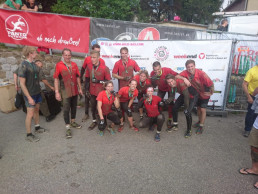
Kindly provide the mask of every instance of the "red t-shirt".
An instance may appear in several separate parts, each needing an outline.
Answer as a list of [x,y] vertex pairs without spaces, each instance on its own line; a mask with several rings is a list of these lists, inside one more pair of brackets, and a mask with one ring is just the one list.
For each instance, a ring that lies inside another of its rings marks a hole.
[[146,109],[147,113],[147,116],[150,117],[157,117],[160,113],[158,107],[159,109],[158,105],[160,101],[161,102],[162,99],[158,96],[154,96],[153,94],[151,103],[148,102],[146,98],[144,101],[144,105]]
[[[188,88],[184,82],[184,81],[180,79],[176,79],[176,89],[174,88],[173,92],[175,92],[176,94],[176,92],[180,94],[183,94],[183,91]],[[169,88],[169,92],[172,92],[172,88],[170,86]]]
[[101,83],[92,83],[93,74],[95,78],[100,81],[109,80],[111,80],[110,72],[109,68],[102,63],[101,64],[101,60],[100,63],[98,67],[96,68],[94,68],[92,63],[89,63],[86,69],[86,73],[85,77],[89,77],[90,79],[90,94],[96,96],[98,96],[99,92],[103,90],[103,84]]
[[199,94],[201,99],[208,99],[211,97],[209,96],[204,95],[204,92],[208,92],[209,91],[208,88],[214,86],[213,82],[212,81],[208,76],[206,73],[201,70],[197,69],[195,69],[195,75],[192,77],[190,73],[186,70],[180,73],[180,75],[188,79],[193,87],[196,89]]
[[[167,83],[165,78],[166,76],[166,75],[170,74],[176,76],[177,74],[176,72],[169,68],[165,67],[161,68],[162,70],[162,75],[158,78],[160,79],[156,80],[156,84],[158,85],[158,89],[162,91],[169,91],[169,87]],[[151,77],[155,75],[155,73],[153,70],[151,73]]]
[[55,71],[53,77],[60,80],[61,89],[65,90],[66,94],[65,97],[67,98],[78,95],[77,78],[78,77],[80,76],[79,70],[77,64],[73,62],[71,62],[71,66],[72,68],[68,70],[68,67],[63,63],[65,62],[61,61],[56,64]]
[[147,80],[143,83],[140,83],[140,75],[136,74],[138,75],[136,75],[132,78],[137,81],[137,89],[139,93],[146,94],[146,92],[147,88],[152,86],[150,79],[145,79]]
[[[122,62],[122,59],[121,59],[115,63],[112,73],[117,74],[120,76],[132,78],[134,75],[134,71],[136,72],[140,71],[140,68],[137,63],[133,60],[129,58],[127,63],[125,66]],[[119,81],[119,88],[121,88],[125,86],[128,86],[129,82],[130,81],[120,80]]]
[[[82,68],[86,69],[89,63],[90,65],[91,61],[91,56],[87,56],[89,57],[86,57],[82,66]],[[101,58],[99,60],[101,64],[105,65],[105,61]],[[85,76],[86,78],[86,74],[85,72]]]
[[118,95],[122,96],[120,98],[120,102],[126,102],[133,98],[133,97],[137,97],[138,95],[138,91],[136,88],[134,91],[132,95],[133,96],[129,96],[129,91],[130,87],[128,86],[124,86],[126,87],[121,88],[118,93]]
[[106,93],[107,92],[103,90],[103,91],[100,92],[97,97],[97,101],[101,101],[102,103],[102,107],[101,107],[103,115],[107,115],[111,112],[113,112],[112,109],[112,104],[114,103],[115,97],[111,94],[110,98],[109,99]]

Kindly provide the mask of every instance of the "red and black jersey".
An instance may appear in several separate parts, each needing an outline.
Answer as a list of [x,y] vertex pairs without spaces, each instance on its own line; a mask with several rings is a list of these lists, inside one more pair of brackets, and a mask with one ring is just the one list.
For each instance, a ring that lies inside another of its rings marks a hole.
[[212,81],[206,73],[201,70],[197,69],[195,69],[195,75],[193,76],[186,70],[180,73],[180,75],[188,79],[193,87],[196,89],[199,94],[201,99],[208,99],[211,97],[209,96],[204,95],[204,92],[209,92],[209,88],[214,86],[213,82]]
[[[160,68],[162,69],[162,73],[160,77],[158,77],[160,78],[156,80],[156,84],[157,84],[159,90],[163,91],[167,91],[165,92],[169,91],[169,87],[170,88],[167,83],[165,77],[166,79],[166,75],[170,74],[176,76],[177,74],[176,72],[169,68],[165,67],[162,67],[164,68]],[[153,70],[151,73],[151,77],[155,75],[155,73]]]
[[60,80],[61,82],[61,89],[65,90],[67,99],[69,97],[71,97],[77,95],[78,95],[77,78],[78,77],[80,76],[79,70],[77,64],[73,62],[71,62],[71,68],[70,68],[62,61],[61,61],[56,64],[55,71],[53,77]]
[[110,72],[109,68],[102,63],[101,64],[101,60],[99,64],[97,67],[94,67],[92,63],[88,64],[87,68],[86,69],[86,76],[84,77],[89,77],[90,79],[90,94],[96,96],[98,96],[99,92],[103,90],[103,84],[101,83],[92,83],[92,79],[94,78],[100,81],[109,80],[111,80]]
[[146,92],[147,88],[152,86],[150,79],[146,79],[146,81],[144,82],[140,82],[140,75],[136,74],[138,75],[136,75],[132,78],[137,81],[137,89],[139,93],[146,94]]
[[153,94],[152,99],[153,100],[149,101],[146,98],[144,101],[144,105],[146,109],[147,115],[149,117],[156,117],[160,114],[158,105],[161,101],[162,99],[158,96],[154,96]]
[[120,97],[120,102],[126,102],[133,98],[138,96],[138,90],[136,89],[132,92],[134,93],[131,93],[129,92],[130,88],[129,86],[124,86],[126,87],[121,88],[118,93],[118,94]]
[[188,88],[184,82],[184,81],[180,79],[176,79],[176,87],[174,88],[169,87],[169,92],[176,93],[176,92],[180,94],[183,94],[183,91]]
[[110,97],[108,97],[106,91],[104,90],[102,91],[98,94],[98,95],[96,100],[99,101],[103,102],[102,103],[102,108],[101,106],[102,112],[103,115],[107,115],[111,112],[113,112],[112,109],[112,104],[113,104],[115,99],[114,95],[111,94]]
[[[89,64],[91,64],[91,56],[87,56],[89,57],[86,57],[82,66],[82,68],[86,69]],[[105,61],[101,58],[99,60],[101,64],[105,65]],[[85,72],[85,76],[86,78],[86,74]]]
[[[133,78],[134,74],[134,70],[136,72],[140,71],[140,68],[137,63],[133,60],[129,58],[126,64],[123,64],[122,59],[121,59],[115,63],[112,73],[117,74],[120,76],[126,77]],[[123,80],[119,80],[119,88],[121,88],[125,86],[128,86],[129,82],[130,81]]]

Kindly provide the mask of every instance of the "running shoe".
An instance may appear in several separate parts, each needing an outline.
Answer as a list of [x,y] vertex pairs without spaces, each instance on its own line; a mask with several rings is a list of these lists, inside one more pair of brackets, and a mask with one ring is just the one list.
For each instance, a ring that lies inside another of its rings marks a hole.
[[160,133],[156,133],[155,137],[155,141],[158,142],[160,141]]
[[35,127],[35,133],[41,133],[46,132],[46,129],[40,126],[36,126],[38,127]]
[[168,120],[167,123],[167,127],[170,128],[171,128],[173,124],[172,120]]
[[103,131],[99,131],[99,135],[102,137],[104,134],[104,132]]
[[196,129],[196,134],[202,134],[204,129],[204,127],[203,126],[199,126],[197,130]]
[[109,126],[108,129],[108,130],[112,136],[113,134],[114,136],[115,132],[113,128]]
[[82,126],[75,122],[72,122],[70,125],[71,127],[79,129],[83,127]]
[[88,128],[88,130],[92,130],[97,126],[97,122],[92,122],[92,123]]
[[131,128],[132,129],[137,132],[139,131],[139,129],[133,125]]
[[186,138],[190,137],[191,135],[191,130],[189,131],[187,130],[184,136]]
[[32,134],[28,135],[30,136],[26,136],[26,140],[30,142],[38,142],[40,139],[36,136]]
[[200,121],[197,122],[191,126],[194,128],[198,128],[200,125]]
[[123,130],[124,126],[125,125],[120,125],[118,131],[119,132],[121,132]]
[[86,113],[82,119],[82,122],[84,122],[89,119],[89,115],[87,114]]
[[70,129],[69,128],[66,132],[66,137],[67,139],[72,138],[72,133]]

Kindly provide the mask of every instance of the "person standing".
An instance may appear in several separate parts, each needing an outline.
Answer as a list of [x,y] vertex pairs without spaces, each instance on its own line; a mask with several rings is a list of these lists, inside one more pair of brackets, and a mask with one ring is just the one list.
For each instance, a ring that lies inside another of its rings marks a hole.
[[252,128],[254,122],[256,117],[256,115],[252,109],[251,108],[254,100],[254,96],[253,93],[256,87],[257,89],[258,85],[258,62],[255,66],[248,70],[248,72],[247,72],[243,82],[242,85],[243,90],[247,98],[248,108],[247,106],[247,111],[245,119],[245,126],[243,134],[244,137],[248,137]]
[[129,82],[133,77],[134,75],[134,71],[136,72],[140,71],[140,68],[137,63],[133,60],[129,58],[128,49],[127,47],[122,47],[120,50],[121,59],[115,63],[112,73],[112,77],[118,79],[119,83],[119,89],[120,89],[125,86],[128,86]]
[[[79,94],[83,95],[81,87],[79,70],[77,64],[72,61],[71,60],[72,54],[70,49],[66,48],[64,48],[62,52],[63,61],[61,61],[56,64],[55,71],[53,76],[54,78],[55,96],[58,101],[64,100],[63,101],[63,112],[65,124],[66,132],[66,138],[70,138],[72,137],[72,133],[70,127],[76,128],[78,129],[82,127],[82,126],[75,122],[77,108],[77,104],[78,94]],[[59,82],[60,80],[60,85],[61,93],[60,95],[59,86]],[[71,111],[71,115],[70,117],[70,113]],[[71,122],[70,120],[71,117]]]
[[85,80],[86,87],[85,85],[86,95],[90,98],[92,115],[92,119],[93,119],[92,123],[89,127],[88,129],[90,130],[94,129],[97,125],[96,112],[97,114],[97,99],[96,99],[98,95],[103,89],[103,85],[105,81],[107,81],[111,80],[110,71],[108,67],[104,65],[101,59],[100,61],[100,53],[97,51],[94,51],[94,50],[90,52],[91,58],[91,63],[87,65],[86,74],[86,82]]
[[[83,76],[85,72],[85,79],[84,83],[85,91],[85,114],[83,118],[82,117],[82,122],[84,122],[89,119],[89,109],[90,95],[89,90],[86,90],[86,88],[87,84],[90,84],[88,83],[86,83],[86,75],[85,71],[87,67],[91,62],[91,56],[87,56],[85,59],[81,69],[80,75],[81,83],[83,83]],[[94,44],[92,47],[92,50],[99,52],[100,52],[100,46],[98,44]],[[105,65],[105,61],[101,58],[99,60],[101,64]]]
[[172,111],[173,119],[173,125],[169,128],[166,130],[169,132],[178,130],[178,113],[179,109],[183,104],[184,106],[184,113],[186,118],[187,128],[185,135],[186,138],[191,136],[192,117],[191,113],[198,99],[197,91],[193,88],[191,89],[195,91],[194,95],[190,94],[189,89],[183,81],[179,79],[176,79],[175,76],[169,74],[169,75],[166,76],[166,80],[170,88],[171,95],[170,96],[166,101],[165,99],[165,104],[169,104],[174,101],[176,92],[177,93],[181,94],[180,95],[176,100],[173,107]]
[[[191,85],[189,81],[185,78],[177,74],[176,72],[169,68],[165,67],[161,67],[161,66],[160,62],[157,61],[153,63],[153,70],[150,75],[151,77],[152,86],[155,88],[157,85],[158,87],[158,93],[157,95],[163,100],[167,92],[168,92],[168,98],[170,94],[169,91],[169,87],[167,83],[165,77],[169,74],[176,76],[176,78],[181,79],[185,82],[187,86],[189,86]],[[169,105],[168,106],[169,117],[168,119],[167,126],[170,127],[172,126],[172,114],[173,103]]]
[[39,109],[42,98],[40,92],[41,92],[40,85],[40,79],[42,71],[40,71],[40,69],[34,62],[35,59],[37,55],[36,47],[26,46],[23,49],[23,54],[26,58],[27,59],[23,61],[19,67],[18,71],[18,75],[20,83],[20,87],[21,87],[24,98],[25,104],[27,109],[27,113],[25,123],[27,133],[26,140],[31,142],[35,142],[39,141],[39,138],[33,134],[32,135],[31,126],[32,118],[34,119],[35,129],[35,133],[40,133],[45,132],[45,129],[40,126],[39,121]]
[[206,117],[206,108],[207,108],[210,97],[214,92],[214,85],[212,81],[206,73],[201,70],[197,69],[195,66],[195,61],[193,60],[187,60],[185,64],[186,70],[180,73],[180,75],[186,78],[190,81],[192,87],[198,92],[199,96],[197,103],[197,112],[199,120],[199,121],[192,126],[196,129],[197,127],[196,134],[202,134],[204,129],[204,124]]
[[20,9],[22,5],[22,0],[8,0],[4,3],[3,8],[11,9],[20,10]]
[[[133,79],[137,81],[137,86],[138,94],[137,98],[139,102],[143,96],[144,95],[146,94],[147,88],[152,86],[151,83],[150,79],[149,78],[148,71],[146,70],[140,70],[138,74],[133,77]],[[143,119],[143,108],[141,107],[140,109],[139,107],[140,119]]]
[[138,108],[145,106],[147,115],[147,117],[145,117],[140,121],[139,126],[140,128],[144,128],[148,126],[149,126],[149,130],[152,131],[153,131],[156,123],[157,126],[157,131],[154,138],[155,141],[158,142],[160,141],[160,135],[165,119],[164,115],[161,112],[161,111],[160,107],[164,106],[164,103],[163,103],[161,98],[158,96],[153,95],[154,90],[153,87],[148,87],[147,89],[147,93],[145,98],[142,98],[138,105],[140,107]]

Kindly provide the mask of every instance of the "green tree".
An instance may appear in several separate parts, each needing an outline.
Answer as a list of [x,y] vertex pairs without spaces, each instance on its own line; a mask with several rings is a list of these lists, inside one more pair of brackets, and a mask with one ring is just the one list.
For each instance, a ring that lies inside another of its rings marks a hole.
[[113,1],[107,0],[58,0],[56,4],[52,6],[51,10],[55,13],[84,16],[110,19],[121,20],[131,21],[134,17],[139,8],[139,0],[111,0]]

